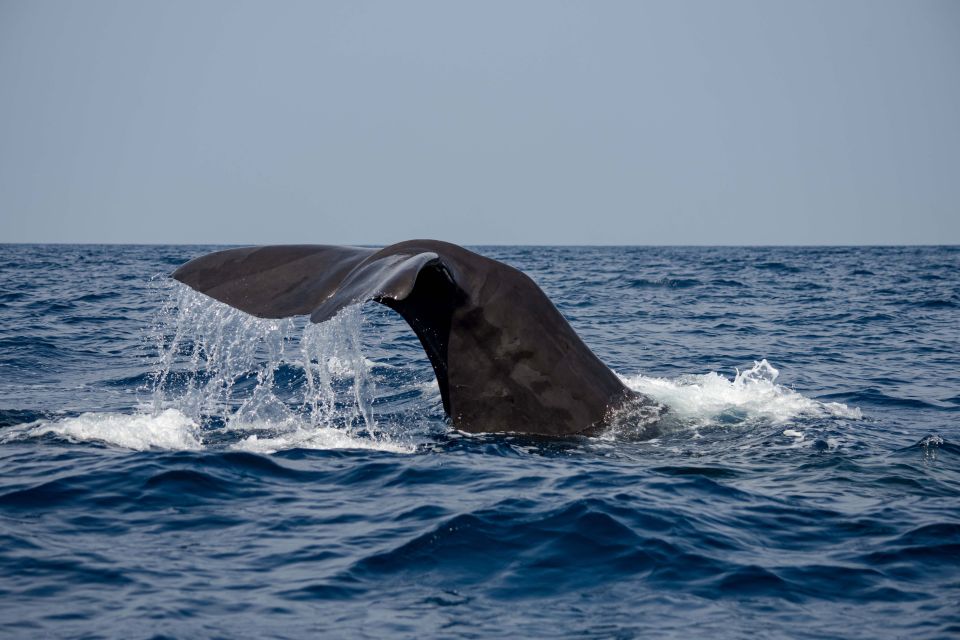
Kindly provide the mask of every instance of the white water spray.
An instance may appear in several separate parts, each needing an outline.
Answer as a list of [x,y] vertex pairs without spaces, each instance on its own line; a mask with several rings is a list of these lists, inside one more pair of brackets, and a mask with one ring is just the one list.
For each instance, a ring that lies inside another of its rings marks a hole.
[[[197,424],[221,425],[207,430],[213,432],[248,432],[243,442],[271,442],[273,447],[282,448],[284,438],[303,446],[312,442],[325,448],[330,444],[393,445],[391,435],[378,428],[371,405],[375,391],[370,362],[363,357],[360,345],[361,307],[350,306],[330,321],[316,325],[303,318],[274,320],[257,319],[177,284],[174,302],[167,306],[157,325],[156,338],[161,356],[149,405],[152,416],[172,408],[186,415]],[[337,429],[339,433],[319,437],[321,430]]]
[[360,448],[410,453],[415,447],[399,440],[377,425],[372,407],[375,388],[370,361],[363,357],[360,346],[361,313],[359,306],[348,307],[335,318],[317,326],[302,318],[274,320],[259,319],[217,302],[175,282],[151,333],[158,357],[141,409],[134,413],[89,413],[57,421],[36,423],[4,434],[5,439],[56,435],[71,441],[95,441],[136,450],[159,449],[191,450],[208,447],[233,448],[268,453],[291,448]]
[[[350,306],[333,319],[315,326],[304,318],[273,320],[258,319],[175,283],[152,333],[157,355],[153,378],[140,411],[133,414],[88,413],[54,422],[36,423],[5,432],[3,439],[56,435],[74,441],[97,441],[133,449],[197,449],[209,446],[235,448],[266,453],[292,448],[367,448],[412,453],[414,446],[378,426],[371,403],[376,392],[371,363],[361,353],[361,307]],[[640,375],[622,378],[628,386],[667,407],[666,420],[675,426],[696,428],[718,424],[743,425],[763,421],[779,425],[800,417],[861,419],[860,410],[837,403],[822,403],[775,383],[779,372],[764,359],[731,380],[716,373],[667,379]],[[627,410],[606,436],[643,437],[645,428],[658,428],[659,411],[645,413],[642,406]],[[412,384],[422,397],[439,402],[436,380]],[[802,432],[784,432],[784,436],[802,437]]]
[[714,372],[701,375],[690,375],[672,379],[649,377],[642,375],[622,378],[627,386],[667,406],[674,417],[691,426],[706,426],[720,424],[750,423],[761,420],[775,424],[780,424],[802,417],[831,417],[857,420],[862,418],[861,410],[838,403],[817,401],[775,382],[780,373],[765,358],[746,371],[738,371],[732,380]]

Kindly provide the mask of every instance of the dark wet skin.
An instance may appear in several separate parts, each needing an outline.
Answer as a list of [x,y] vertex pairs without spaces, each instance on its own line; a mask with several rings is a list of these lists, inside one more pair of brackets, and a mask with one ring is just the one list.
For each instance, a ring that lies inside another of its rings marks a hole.
[[534,281],[517,269],[452,244],[433,240],[412,240],[377,249],[315,245],[250,247],[220,251],[192,260],[175,271],[173,277],[200,292],[259,318],[278,318],[309,314],[313,322],[324,322],[346,306],[374,299],[399,313],[417,334],[435,371],[445,409],[455,428],[469,432],[512,432],[547,436],[590,435],[605,429],[614,410],[637,397],[589,349]]

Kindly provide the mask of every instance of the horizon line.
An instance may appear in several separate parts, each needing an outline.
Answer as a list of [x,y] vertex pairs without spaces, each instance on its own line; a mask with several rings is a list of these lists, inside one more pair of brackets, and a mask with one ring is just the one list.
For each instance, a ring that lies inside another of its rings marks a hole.
[[[555,243],[461,242],[452,243],[467,247],[536,247],[559,248],[945,248],[960,247],[960,243],[890,243],[856,244],[843,243],[831,244],[750,243],[742,244],[673,243],[645,244],[603,243]],[[301,245],[355,246],[368,248],[389,246],[395,243],[321,243],[286,242],[266,243],[224,242],[91,242],[87,241],[75,242],[41,242],[29,241],[7,242],[0,241],[0,246],[124,246],[160,247],[167,246],[192,247],[227,247]]]

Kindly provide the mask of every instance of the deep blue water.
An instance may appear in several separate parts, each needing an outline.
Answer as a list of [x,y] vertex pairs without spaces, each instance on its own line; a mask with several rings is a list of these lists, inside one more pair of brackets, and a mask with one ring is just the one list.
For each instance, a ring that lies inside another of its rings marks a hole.
[[481,252],[524,269],[540,284],[592,349],[630,384],[670,406],[671,421],[659,439],[644,442],[626,428],[599,437],[549,441],[502,435],[468,436],[450,431],[428,363],[413,333],[390,311],[372,303],[318,327],[295,321],[258,321],[189,292],[165,276],[211,246],[0,246],[0,635],[11,637],[485,637],[944,638],[960,636],[960,248],[479,248]]

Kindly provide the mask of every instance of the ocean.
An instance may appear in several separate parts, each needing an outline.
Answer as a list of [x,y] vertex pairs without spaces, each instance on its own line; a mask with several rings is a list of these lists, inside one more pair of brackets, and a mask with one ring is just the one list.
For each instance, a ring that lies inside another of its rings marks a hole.
[[0,636],[14,638],[640,638],[960,638],[960,247],[474,247],[475,251],[523,269],[539,284],[591,349],[633,388],[667,406],[669,421],[652,441],[624,427],[593,437],[546,439],[503,434],[467,435],[449,427],[429,362],[413,332],[391,310],[371,302],[322,324],[254,319],[193,292],[168,277],[177,266],[218,246],[0,245]]

